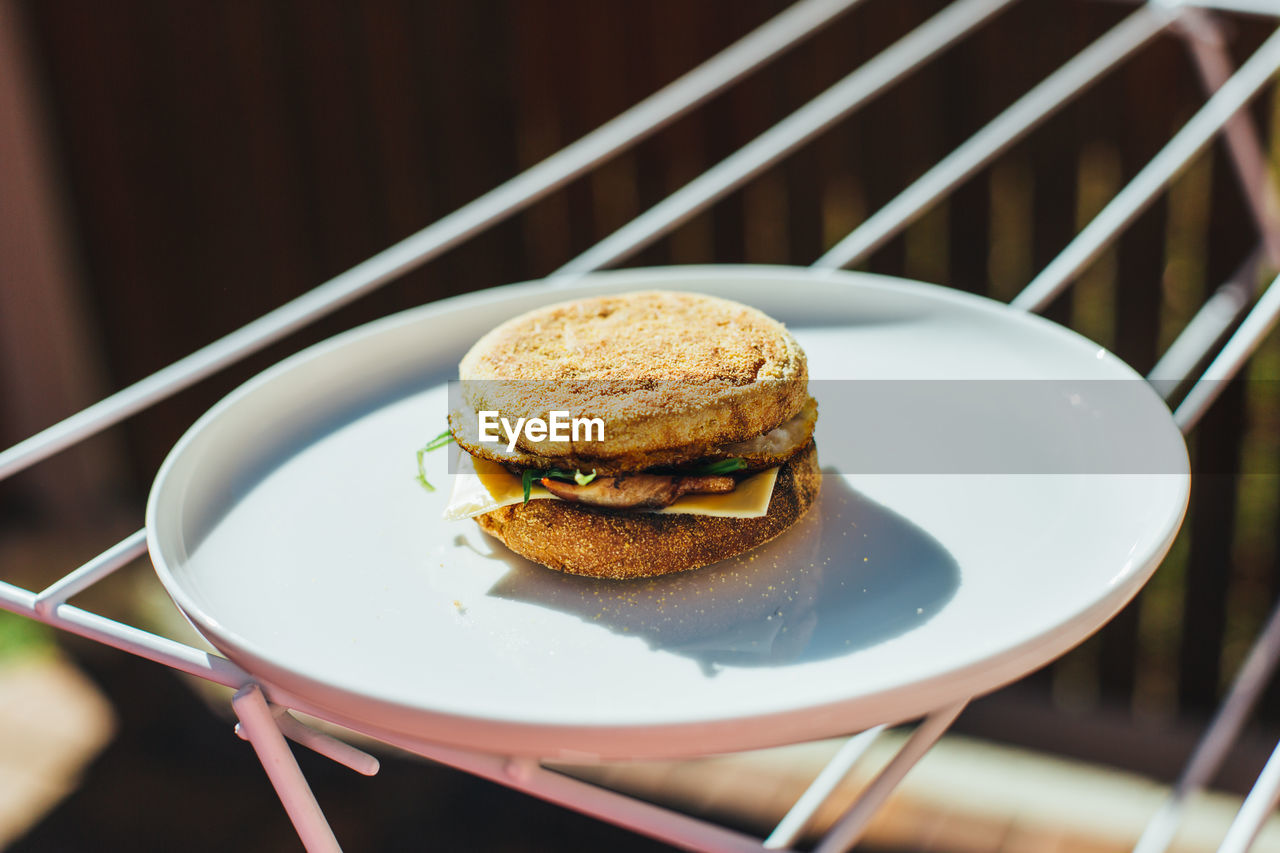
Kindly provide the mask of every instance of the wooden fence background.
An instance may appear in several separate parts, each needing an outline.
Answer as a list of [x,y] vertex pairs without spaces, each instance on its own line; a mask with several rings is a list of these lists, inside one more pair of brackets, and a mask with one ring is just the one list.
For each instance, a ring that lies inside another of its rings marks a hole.
[[[90,324],[87,345],[105,370],[105,391],[132,382],[245,323],[453,210],[623,110],[786,6],[783,0],[608,2],[581,0],[195,2],[191,0],[28,0],[17,5],[27,32]],[[1127,4],[1086,0],[1023,0],[945,56],[629,262],[635,265],[718,262],[808,263],[1019,95],[1128,13]],[[1023,686],[1060,707],[1118,709],[1139,719],[1206,714],[1280,591],[1280,477],[1232,471],[1280,471],[1280,402],[1270,381],[1235,383],[1197,432],[1193,450],[1210,473],[1196,478],[1189,519],[1170,559],[1140,598],[1098,636]],[[637,148],[424,268],[115,431],[127,450],[124,499],[138,505],[171,442],[206,408],[244,379],[303,346],[374,317],[445,296],[546,274],[730,153],[944,5],[936,0],[870,0],[817,37]],[[868,268],[1008,299],[1155,153],[1204,99],[1183,44],[1163,36],[871,258]],[[1220,147],[1205,155],[1049,313],[1146,370],[1211,289],[1239,266],[1258,239]],[[1268,33],[1261,21],[1231,18],[1231,50],[1241,61]],[[1280,349],[1273,342],[1251,368],[1253,379],[1276,378]],[[1274,140],[1270,90],[1253,113],[1267,137]],[[31,498],[22,479],[3,493],[11,507]],[[1262,716],[1280,722],[1280,690],[1271,690]]]

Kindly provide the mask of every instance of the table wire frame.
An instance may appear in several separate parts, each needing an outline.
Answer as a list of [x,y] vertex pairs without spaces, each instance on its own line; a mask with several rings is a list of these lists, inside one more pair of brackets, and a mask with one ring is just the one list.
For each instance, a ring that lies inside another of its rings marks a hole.
[[[1219,30],[1219,14],[1245,14],[1280,19],[1275,0],[1116,0],[1137,6],[1127,17],[1039,83],[815,261],[815,270],[833,270],[861,261],[1060,109],[1163,32],[1183,39],[1209,96],[1202,108],[1011,303],[1012,308],[1038,312],[1067,287],[1215,138],[1222,138],[1258,229],[1258,249],[1236,274],[1208,298],[1147,377],[1168,401],[1189,386],[1173,417],[1184,433],[1191,430],[1280,319],[1280,277],[1257,295],[1259,269],[1280,267],[1280,205],[1268,180],[1259,135],[1245,108],[1280,70],[1280,29],[1235,71]],[[301,712],[425,757],[682,847],[718,851],[789,850],[883,727],[856,735],[838,752],[767,838],[761,839],[566,776],[529,759],[516,759],[442,746],[343,717],[255,677],[227,659],[73,606],[68,600],[146,553],[146,529],[141,529],[37,593],[0,580],[0,607],[236,690],[232,705],[240,723],[235,731],[251,743],[308,851],[335,851],[339,845],[287,745],[286,737],[366,775],[378,771],[375,757],[301,724],[289,711]],[[649,136],[860,5],[861,0],[800,0],[746,36],[604,125],[458,210],[272,312],[1,453],[0,480],[120,422],[417,267],[510,216]],[[942,10],[729,157],[556,271],[564,281],[628,258],[852,113],[1019,0],[954,0]],[[1153,817],[1136,849],[1144,853],[1168,849],[1187,799],[1212,778],[1280,659],[1280,610],[1277,606],[1168,800]],[[959,702],[928,715],[817,845],[825,853],[851,848],[898,783],[945,732],[967,703]],[[1224,851],[1246,851],[1280,797],[1280,745],[1222,840]]]

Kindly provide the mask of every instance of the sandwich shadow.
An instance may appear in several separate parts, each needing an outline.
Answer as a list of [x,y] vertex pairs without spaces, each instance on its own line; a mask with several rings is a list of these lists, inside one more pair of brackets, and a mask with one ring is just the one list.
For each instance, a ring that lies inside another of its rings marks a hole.
[[500,547],[495,550],[513,567],[490,588],[488,595],[553,608],[615,633],[642,638],[651,648],[691,657],[710,675],[725,666],[784,666],[836,657],[883,642],[923,624],[944,607],[959,586],[960,572],[954,557],[923,529],[851,488],[844,477],[827,472],[816,506],[783,536],[755,550],[699,570],[645,580],[611,581],[564,574],[540,567]]

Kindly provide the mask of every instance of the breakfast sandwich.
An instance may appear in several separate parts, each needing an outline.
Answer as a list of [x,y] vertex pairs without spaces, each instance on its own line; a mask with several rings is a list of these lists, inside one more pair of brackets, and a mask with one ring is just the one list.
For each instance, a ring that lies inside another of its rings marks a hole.
[[705,566],[759,546],[786,531],[811,507],[821,484],[812,435],[818,410],[809,395],[806,355],[782,325],[756,309],[732,301],[693,293],[652,291],[584,298],[540,308],[509,320],[482,337],[462,359],[456,391],[451,394],[449,429],[460,450],[447,519],[473,518],[481,528],[524,557],[561,572],[610,578],[650,577]]

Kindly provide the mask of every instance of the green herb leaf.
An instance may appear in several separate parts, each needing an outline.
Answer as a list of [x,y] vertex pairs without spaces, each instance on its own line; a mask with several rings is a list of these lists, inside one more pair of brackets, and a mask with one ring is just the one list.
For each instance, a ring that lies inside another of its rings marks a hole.
[[727,458],[690,470],[689,473],[699,475],[718,475],[730,473],[747,467],[747,463],[745,459],[739,458]]
[[450,430],[446,429],[426,444],[424,450],[431,451],[447,445],[454,441],[453,436]]
[[432,439],[423,447],[416,452],[416,457],[418,474],[416,478],[420,485],[427,490],[433,492],[437,490],[426,478],[423,458],[426,453],[445,446],[453,441],[453,436],[448,428]]
[[423,458],[429,447],[424,447],[416,452],[418,474],[416,478],[420,485],[428,491],[435,492],[435,487],[426,479]]
[[589,475],[583,475],[580,470],[575,470],[574,475],[574,481],[580,486],[584,486],[596,479],[597,473],[594,468]]
[[[575,481],[579,475],[577,471],[571,472],[561,469],[552,468],[550,469],[525,469],[522,473],[522,484],[525,504],[530,500],[531,489],[534,482],[547,478],[569,482]],[[587,483],[592,478],[587,478]]]

